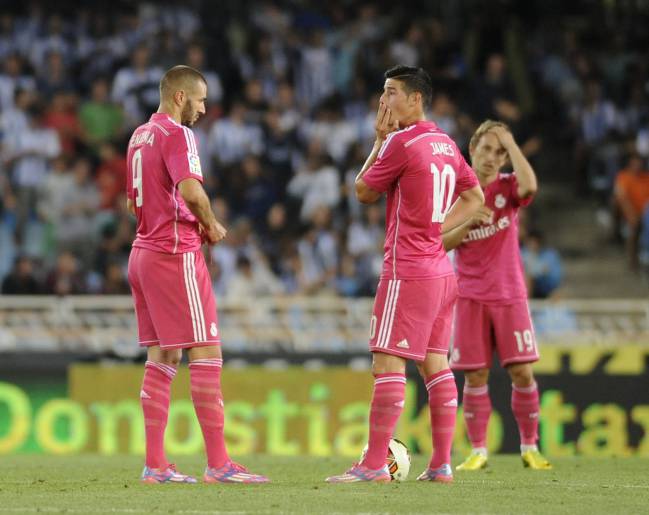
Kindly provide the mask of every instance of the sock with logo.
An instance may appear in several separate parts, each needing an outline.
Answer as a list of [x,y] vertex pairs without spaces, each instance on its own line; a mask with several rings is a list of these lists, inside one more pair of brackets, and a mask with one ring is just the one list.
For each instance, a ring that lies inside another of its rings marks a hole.
[[369,418],[369,433],[368,450],[361,464],[372,470],[378,470],[385,465],[388,452],[389,442],[393,435],[394,430],[404,406],[406,378],[405,374],[397,373],[375,374],[374,389]]
[[166,469],[168,465],[164,450],[164,435],[167,423],[170,399],[170,391],[171,383],[176,374],[176,367],[151,361],[146,361],[144,375],[140,395],[141,404],[144,417],[146,445],[145,463],[147,467],[157,469]]
[[470,387],[465,383],[463,394],[463,412],[469,440],[473,449],[486,448],[486,438],[489,419],[492,410],[492,406],[488,390],[488,385],[477,387]]
[[444,464],[450,464],[450,458],[455,428],[457,408],[457,389],[454,376],[450,369],[445,369],[431,376],[426,379],[426,387],[428,391],[431,425],[432,431],[433,453],[429,466],[433,470],[438,468]]
[[512,386],[511,406],[518,426],[522,445],[531,446],[536,444],[538,437],[539,398],[536,381],[529,386],[525,387]]
[[191,396],[204,439],[208,466],[214,468],[218,468],[224,465],[229,459],[225,444],[223,431],[224,425],[224,409],[220,383],[220,378],[222,366],[222,359],[201,359],[191,361],[189,365],[191,389]]

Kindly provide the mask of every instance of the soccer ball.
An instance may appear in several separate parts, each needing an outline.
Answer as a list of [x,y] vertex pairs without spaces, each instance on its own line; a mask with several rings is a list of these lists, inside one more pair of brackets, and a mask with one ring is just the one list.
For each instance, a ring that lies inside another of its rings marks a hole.
[[[408,449],[404,443],[397,439],[392,438],[389,443],[388,452],[386,459],[386,463],[391,476],[392,480],[397,481],[403,481],[407,479],[411,464],[411,458]],[[361,454],[359,462],[362,462],[368,450],[368,445],[366,445]]]

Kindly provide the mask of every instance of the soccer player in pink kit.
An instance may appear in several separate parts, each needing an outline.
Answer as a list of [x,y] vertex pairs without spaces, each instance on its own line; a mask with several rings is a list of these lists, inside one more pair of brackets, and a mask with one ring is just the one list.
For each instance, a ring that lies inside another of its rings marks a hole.
[[[465,377],[463,404],[466,427],[473,450],[457,470],[479,470],[487,465],[486,435],[491,406],[488,390],[488,379],[494,350],[498,352],[500,362],[507,370],[512,380],[511,406],[519,428],[523,464],[534,469],[548,469],[552,467],[539,452],[536,444],[538,437],[539,396],[531,365],[539,357],[529,310],[518,237],[518,213],[520,208],[530,204],[537,189],[537,181],[533,169],[516,143],[508,127],[502,123],[488,120],[481,124],[471,139],[469,148],[472,164],[478,176],[485,195],[485,204],[468,222],[442,235],[446,250],[455,249],[459,294],[457,303],[451,365],[454,370],[463,370]],[[516,172],[504,175],[499,171],[509,160]]]
[[[356,179],[356,196],[363,203],[373,203],[387,192],[386,229],[383,270],[377,290],[370,326],[370,349],[373,354],[374,391],[370,409],[368,450],[363,460],[341,475],[328,478],[328,482],[390,481],[390,475],[385,464],[389,443],[404,405],[406,360],[415,360],[428,390],[434,452],[428,467],[417,479],[428,481],[451,482],[453,477],[449,461],[457,407],[457,389],[447,359],[453,309],[457,295],[456,278],[442,243],[441,234],[461,224],[475,212],[484,200],[475,174],[465,161],[453,140],[424,116],[424,104],[430,101],[432,90],[430,76],[420,68],[397,66],[387,71],[375,125],[376,139],[371,153]],[[453,204],[454,193],[460,195]]]
[[189,127],[205,112],[206,81],[200,72],[187,66],[176,66],[165,73],[160,83],[160,106],[148,122],[135,129],[128,146],[127,202],[129,210],[137,217],[137,231],[129,261],[128,272],[136,313],[140,345],[147,347],[147,358],[140,396],[145,421],[146,455],[142,481],[146,483],[195,483],[196,479],[178,472],[167,460],[164,449],[164,436],[169,410],[170,387],[185,348],[188,352],[192,399],[205,442],[207,465],[203,478],[205,482],[218,483],[232,482],[255,483],[268,481],[264,476],[252,474],[229,458],[223,436],[224,414],[220,383],[222,360],[216,306],[210,279],[201,249],[202,241],[214,245],[226,236],[226,229],[216,220],[202,185],[203,178],[195,138]]

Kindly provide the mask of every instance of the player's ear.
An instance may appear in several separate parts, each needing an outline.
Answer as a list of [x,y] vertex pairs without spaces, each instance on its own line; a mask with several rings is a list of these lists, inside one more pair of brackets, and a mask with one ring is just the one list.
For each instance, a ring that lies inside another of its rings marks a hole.
[[179,90],[174,93],[174,100],[177,105],[182,106],[184,102],[185,98],[185,93],[183,90]]

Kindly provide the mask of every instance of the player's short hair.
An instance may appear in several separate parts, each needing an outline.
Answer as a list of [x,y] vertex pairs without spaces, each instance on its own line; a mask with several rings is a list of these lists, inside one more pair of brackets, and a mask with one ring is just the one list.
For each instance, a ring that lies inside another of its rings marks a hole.
[[393,79],[401,81],[407,94],[418,92],[421,94],[424,107],[429,106],[432,100],[432,80],[429,74],[423,68],[401,65],[397,65],[387,70],[384,74],[385,79]]
[[476,148],[480,141],[483,135],[492,129],[496,127],[501,127],[508,131],[512,132],[510,128],[506,123],[489,119],[487,119],[478,127],[472,136],[469,143],[469,148],[472,149]]
[[196,82],[201,81],[206,84],[208,83],[202,73],[192,67],[184,65],[177,65],[168,70],[163,76],[160,82],[160,94],[161,98],[170,98],[176,91],[183,90],[193,87]]

